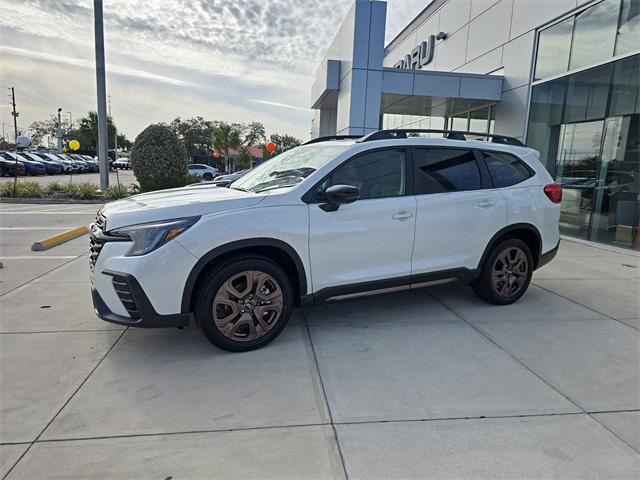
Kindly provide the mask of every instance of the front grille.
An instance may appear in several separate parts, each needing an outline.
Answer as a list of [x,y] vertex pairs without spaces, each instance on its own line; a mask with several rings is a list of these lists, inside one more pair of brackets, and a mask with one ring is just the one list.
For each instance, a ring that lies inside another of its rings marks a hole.
[[106,219],[102,213],[98,212],[94,223],[91,227],[89,248],[90,246],[90,254],[89,258],[91,271],[93,272],[98,257],[104,245],[105,241],[101,237],[106,224]]
[[124,307],[133,319],[139,319],[140,315],[138,309],[131,287],[127,278],[123,276],[115,276],[114,274],[112,281],[115,290]]

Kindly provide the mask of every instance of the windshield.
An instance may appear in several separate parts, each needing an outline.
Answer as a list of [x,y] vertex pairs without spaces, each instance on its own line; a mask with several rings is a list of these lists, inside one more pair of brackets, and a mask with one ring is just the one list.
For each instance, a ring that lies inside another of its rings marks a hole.
[[314,171],[348,147],[348,145],[337,145],[323,146],[314,145],[298,147],[285,152],[265,162],[233,183],[230,188],[258,192],[275,189],[295,186]]

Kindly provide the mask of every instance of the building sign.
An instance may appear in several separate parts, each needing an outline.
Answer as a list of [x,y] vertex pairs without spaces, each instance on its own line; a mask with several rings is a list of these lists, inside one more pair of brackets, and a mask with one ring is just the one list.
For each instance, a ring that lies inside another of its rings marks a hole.
[[436,40],[444,40],[447,35],[443,32],[441,32],[436,35],[430,35],[427,40],[422,42],[400,60],[394,64],[394,68],[401,69],[419,69],[429,64],[433,59]]

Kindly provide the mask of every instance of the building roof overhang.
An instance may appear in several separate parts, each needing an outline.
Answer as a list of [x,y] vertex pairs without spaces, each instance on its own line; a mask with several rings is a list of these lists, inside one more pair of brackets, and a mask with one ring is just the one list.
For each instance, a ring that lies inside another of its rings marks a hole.
[[502,96],[503,76],[481,74],[384,68],[382,74],[382,94],[381,113],[429,116],[448,116],[494,104],[500,101]]

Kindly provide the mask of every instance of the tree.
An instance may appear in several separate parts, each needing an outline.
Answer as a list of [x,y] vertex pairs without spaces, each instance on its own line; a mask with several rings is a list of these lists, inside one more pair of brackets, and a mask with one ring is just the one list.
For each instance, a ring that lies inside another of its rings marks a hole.
[[[46,120],[32,122],[30,126],[32,145],[40,145],[43,140],[48,136],[50,140],[56,138],[57,132],[57,120],[53,117]],[[71,130],[71,126],[69,122],[63,120],[61,123],[61,128],[63,143],[69,140],[68,136]]]
[[222,121],[214,121],[213,125],[212,142],[215,149],[224,152],[224,156],[226,164],[226,170],[230,171],[230,149],[237,149],[242,145],[246,127],[244,125],[236,123],[229,123]]
[[255,121],[246,125],[244,138],[243,145],[248,146],[256,146],[264,143],[266,139],[266,133],[264,125],[260,122]]
[[179,117],[176,118],[168,125],[184,143],[189,156],[204,155],[210,155],[213,150],[213,143],[212,143],[214,127],[214,122],[208,121],[200,116],[183,120]]
[[[75,131],[77,135],[84,139],[84,144],[78,139],[81,143],[81,148],[86,149],[98,149],[98,119],[96,111],[90,111],[85,117],[81,117],[78,121],[78,127]],[[116,126],[112,121],[111,117],[107,117],[107,130],[108,148],[114,148],[114,136],[116,132]],[[126,149],[131,147],[131,142],[123,134],[118,134],[118,147]]]
[[148,191],[181,186],[185,184],[184,179],[188,177],[187,172],[188,158],[185,146],[175,133],[166,124],[152,124],[142,131],[136,138],[130,153],[133,171],[140,185],[141,191]]

